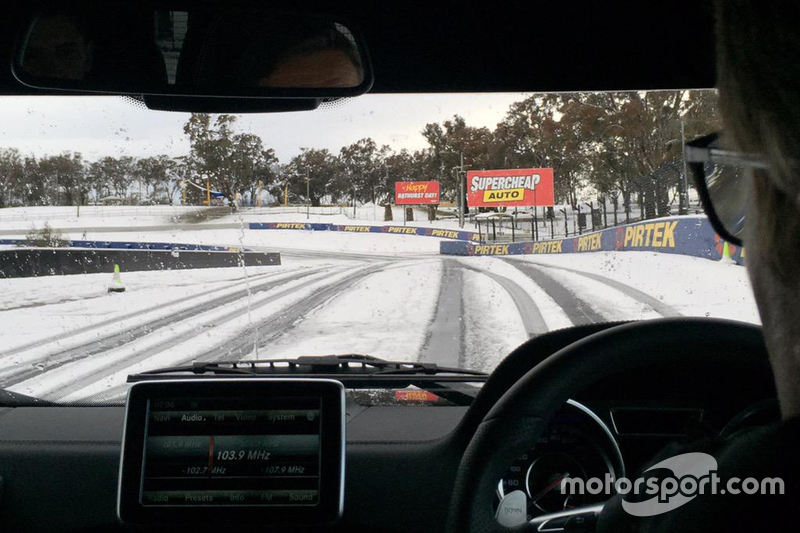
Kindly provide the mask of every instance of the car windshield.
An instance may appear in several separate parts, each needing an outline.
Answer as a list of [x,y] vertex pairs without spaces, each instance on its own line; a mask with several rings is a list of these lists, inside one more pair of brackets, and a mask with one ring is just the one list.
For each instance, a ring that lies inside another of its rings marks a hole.
[[490,372],[515,346],[545,332],[582,324],[679,316],[704,316],[758,322],[745,268],[745,251],[720,240],[705,217],[683,158],[682,143],[720,128],[715,90],[616,93],[372,95],[330,102],[313,112],[230,115],[151,111],[133,97],[0,96],[0,298],[0,389],[58,402],[121,398],[128,375],[193,362],[259,360],[315,355],[356,354]]

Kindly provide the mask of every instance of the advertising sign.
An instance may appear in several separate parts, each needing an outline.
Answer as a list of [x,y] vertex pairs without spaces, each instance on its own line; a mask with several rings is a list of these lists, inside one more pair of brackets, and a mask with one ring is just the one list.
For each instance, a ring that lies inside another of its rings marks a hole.
[[401,181],[395,183],[395,203],[399,205],[440,204],[439,181]]
[[516,169],[473,171],[467,171],[467,198],[469,207],[513,207],[536,206],[554,206],[554,182],[553,169],[549,168],[533,169]]
[[[719,261],[723,255],[723,242],[714,231],[706,217],[696,217],[674,218],[670,217],[611,228],[579,236],[536,242],[519,242],[507,244],[483,244],[458,240],[444,241],[440,243],[440,253],[444,255],[504,255],[577,253],[603,251],[648,251],[693,256]],[[729,248],[732,260],[739,265],[745,264],[745,249],[731,245]]]

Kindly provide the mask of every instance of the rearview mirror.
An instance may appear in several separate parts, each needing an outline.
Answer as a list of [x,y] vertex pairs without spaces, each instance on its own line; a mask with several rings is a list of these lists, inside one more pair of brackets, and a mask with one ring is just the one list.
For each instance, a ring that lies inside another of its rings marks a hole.
[[316,98],[354,96],[366,92],[372,84],[371,69],[363,42],[349,26],[342,22],[309,14],[227,8],[189,7],[174,8],[160,7],[158,2],[141,5],[74,2],[62,2],[49,5],[34,14],[18,40],[12,67],[15,78],[33,88],[123,94],[282,98]]

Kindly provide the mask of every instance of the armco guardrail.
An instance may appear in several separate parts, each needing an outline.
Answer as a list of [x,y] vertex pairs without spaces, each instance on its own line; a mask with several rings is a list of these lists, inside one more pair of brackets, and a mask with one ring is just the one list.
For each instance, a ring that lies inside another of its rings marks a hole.
[[19,249],[0,250],[0,278],[34,277],[40,276],[113,272],[115,264],[119,264],[123,271],[138,271],[236,267],[241,266],[242,262],[247,266],[281,265],[280,253],[211,251],[203,250],[108,249],[34,248],[21,248]]
[[453,230],[438,228],[430,228],[410,226],[383,226],[361,225],[342,225],[323,223],[301,223],[279,222],[269,222],[265,223],[249,223],[249,230],[292,230],[344,232],[353,233],[375,233],[395,235],[411,235],[433,237],[463,241],[480,242],[480,237],[477,232]]
[[[661,219],[649,220],[590,233],[581,236],[547,241],[500,244],[477,244],[463,241],[445,242],[440,243],[440,253],[444,255],[455,255],[460,256],[553,254],[607,251],[650,251],[691,256],[717,260],[722,258],[723,242],[713,229],[706,217],[672,217]],[[738,264],[744,264],[745,254],[742,248],[730,245],[731,259]]]

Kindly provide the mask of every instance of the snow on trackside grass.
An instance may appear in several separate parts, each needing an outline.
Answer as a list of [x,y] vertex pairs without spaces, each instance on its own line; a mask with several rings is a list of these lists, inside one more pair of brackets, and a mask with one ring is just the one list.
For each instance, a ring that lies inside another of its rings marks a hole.
[[434,314],[441,280],[441,262],[437,261],[407,262],[371,275],[307,315],[278,339],[258,352],[258,359],[269,359],[307,355],[362,353],[393,360],[416,360],[425,341],[428,326]]
[[39,207],[7,208],[0,209],[0,235],[5,230],[18,230],[44,227],[45,222],[53,228],[86,227],[121,227],[159,225],[173,224],[173,218],[199,210],[197,206],[82,206],[78,208],[74,206],[43,206]]
[[[100,227],[123,229],[138,226],[169,226],[185,222],[176,222],[177,218],[192,213],[200,213],[207,208],[194,206],[82,206],[79,213],[77,207],[36,207],[0,209],[0,235],[6,230],[26,230],[43,227],[45,223],[66,232],[69,228]],[[403,208],[393,207],[393,220],[385,222],[383,206],[362,206],[353,214],[352,208],[342,207],[328,207],[312,208],[308,215],[304,207],[276,208],[242,208],[239,212],[220,217],[213,217],[196,223],[198,230],[217,224],[264,222],[300,222],[340,224],[344,225],[359,224],[381,226],[395,226],[432,227],[446,229],[459,229],[458,220],[454,215],[432,221],[427,219],[427,210],[414,209],[414,220],[403,222]],[[467,231],[476,231],[475,223],[467,223],[463,229]]]
[[[126,289],[125,293],[109,294],[107,288],[111,280],[111,274],[84,274],[30,278],[0,279],[0,336],[3,340],[0,357],[2,363],[2,352],[56,335],[63,335],[109,319],[120,318],[119,322],[57,342],[52,349],[64,349],[76,342],[85,342],[99,335],[106,335],[135,327],[146,321],[179,311],[173,303],[188,296],[197,295],[189,304],[195,305],[204,301],[211,301],[226,293],[247,288],[242,268],[222,268],[173,271],[123,272],[122,279]],[[288,276],[300,269],[319,268],[327,265],[348,264],[348,262],[332,261],[305,261],[301,264],[286,263],[281,266],[247,267],[247,275],[258,280],[267,276]],[[143,313],[127,321],[124,316],[139,312]]]
[[726,264],[701,258],[653,252],[592,252],[579,254],[539,255],[516,259],[543,265],[559,266],[601,275],[636,288],[662,301],[686,316],[716,317],[760,324],[759,317],[745,267]]
[[477,272],[464,269],[463,274],[464,285],[462,295],[464,315],[464,367],[489,372],[507,355],[515,348],[528,339],[524,325],[511,298],[499,283]]
[[[248,307],[247,299],[242,299],[227,305],[215,307],[203,313],[152,332],[114,349],[60,367],[10,387],[9,390],[38,397],[58,392],[77,380],[97,375],[96,381],[76,391],[70,391],[68,396],[76,398],[100,393],[107,389],[123,384],[128,374],[165,366],[188,362],[226,339],[238,338],[250,324],[265,320],[280,313],[282,309],[311,296],[323,287],[334,283],[351,274],[354,270],[338,268],[334,274],[315,275],[311,283],[306,279],[297,280],[251,297],[253,306],[264,300],[265,304],[219,325],[215,322],[234,309],[244,309]],[[277,292],[283,293],[279,298],[272,295]],[[176,338],[182,342],[175,343]]]
[[[290,208],[291,212],[280,212],[282,208],[268,209],[244,209],[237,213],[207,222],[210,224],[222,222],[229,223],[243,221],[248,222],[302,222],[340,224],[344,225],[355,224],[396,226],[431,227],[450,229],[458,229],[458,219],[454,216],[439,219],[432,221],[428,220],[427,212],[415,209],[414,220],[404,222],[402,209],[397,207],[393,208],[393,220],[384,221],[383,208],[359,207],[354,217],[352,208],[319,208],[307,215],[304,209]],[[464,231],[470,231],[474,230],[475,223],[466,223]]]
[[459,259],[466,265],[493,273],[510,279],[528,293],[538,308],[547,326],[550,331],[572,326],[573,324],[561,307],[536,283],[513,266],[498,258],[488,257],[470,257]]
[[[26,332],[25,343],[4,347],[4,352],[0,352],[0,379],[19,373],[20,366],[43,363],[47,363],[52,356],[116,334],[124,333],[166,317],[177,315],[179,319],[163,328],[177,335],[177,329],[185,319],[180,317],[181,313],[199,313],[192,317],[185,317],[191,321],[203,320],[208,310],[222,310],[226,312],[234,308],[246,307],[249,301],[256,305],[261,299],[270,295],[275,289],[263,293],[255,292],[250,299],[244,297],[224,306],[217,301],[229,294],[246,291],[246,283],[240,282],[235,285],[225,285],[215,290],[208,288],[196,291],[185,298],[180,298],[146,306],[130,313],[119,315],[119,310],[137,309],[137,303],[147,300],[147,294],[128,301],[135,305],[126,306],[116,302],[115,316],[100,315],[104,320],[96,320],[87,326],[71,329],[63,333],[41,337],[37,329],[28,324],[21,323],[21,330]],[[300,278],[296,280],[293,271],[252,278],[252,283],[280,283],[280,289],[326,277],[349,267],[321,267],[300,272]],[[51,306],[44,311],[54,321],[74,313],[68,306]],[[137,342],[148,335],[140,333],[137,337],[131,336],[128,343]],[[120,303],[122,294],[108,295]],[[159,329],[155,326],[149,333]]]

